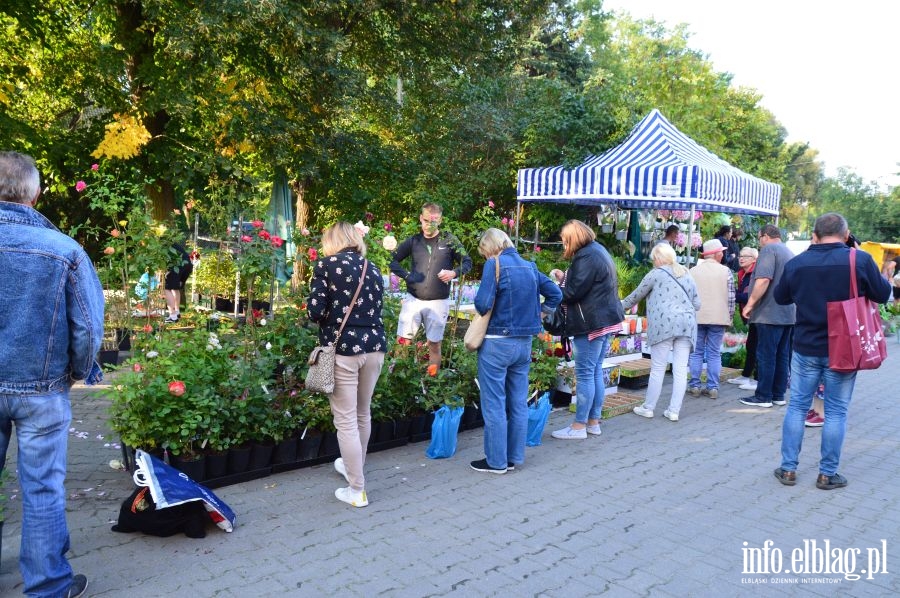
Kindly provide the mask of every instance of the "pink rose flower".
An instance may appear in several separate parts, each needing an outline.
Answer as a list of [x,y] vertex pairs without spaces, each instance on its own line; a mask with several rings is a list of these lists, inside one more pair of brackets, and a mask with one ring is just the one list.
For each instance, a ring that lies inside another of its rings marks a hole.
[[83,180],[78,180],[75,186],[76,191],[80,193],[81,192],[85,189],[86,189],[87,185]]
[[180,396],[184,395],[186,390],[185,383],[181,381],[175,380],[177,381],[170,382],[168,386],[169,393],[175,396]]
[[99,169],[99,164],[96,163],[91,165],[91,169],[94,171],[98,171]]
[[495,206],[494,202],[489,200],[488,205],[490,208],[494,208]]
[[308,253],[309,259],[312,261],[316,261],[318,258],[318,253],[316,249],[314,248],[309,248]]
[[243,235],[240,240],[243,242],[251,242],[252,240],[252,238],[251,237],[247,235]]
[[271,236],[271,243],[273,247],[279,248],[283,245],[284,241],[283,239],[276,235],[272,235],[274,236]]
[[251,222],[251,223],[254,228],[263,228],[264,224],[264,222],[259,220],[255,220]]

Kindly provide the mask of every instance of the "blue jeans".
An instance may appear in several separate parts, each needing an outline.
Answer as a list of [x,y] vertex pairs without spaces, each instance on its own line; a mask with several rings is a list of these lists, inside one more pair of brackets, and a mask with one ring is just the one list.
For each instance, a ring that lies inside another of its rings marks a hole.
[[697,324],[697,339],[694,349],[689,358],[690,383],[689,388],[699,388],[701,384],[700,377],[705,356],[707,364],[707,389],[718,389],[721,370],[721,346],[725,331],[725,325],[715,325]]
[[528,390],[528,377],[531,361],[532,336],[525,337],[485,338],[478,352],[478,380],[480,388],[481,408],[484,421],[484,450],[488,464],[495,468],[506,468],[508,463],[520,464],[524,462],[528,420],[527,396]]
[[576,407],[575,422],[585,424],[590,420],[600,420],[605,396],[605,388],[603,372],[603,362],[611,343],[612,334],[606,334],[590,342],[587,335],[575,336],[573,340],[576,382],[577,403]]
[[754,396],[762,401],[784,400],[790,367],[791,352],[790,348],[793,326],[762,324],[757,324],[757,388]]
[[22,493],[22,532],[20,554],[20,569],[24,582],[24,593],[30,596],[56,596],[64,593],[72,583],[73,573],[65,554],[69,549],[69,538],[65,510],[65,487],[68,429],[71,419],[70,404],[67,391],[42,395],[0,394],[0,464],[4,464],[14,422],[18,447],[18,478]]
[[821,433],[821,455],[819,467],[820,473],[831,476],[837,473],[846,429],[847,411],[851,400],[857,372],[844,373],[834,372],[828,368],[828,357],[819,357],[807,356],[794,352],[792,357],[791,376],[791,399],[785,412],[782,435],[782,469],[789,471],[796,471],[799,460],[805,426],[805,419],[820,381],[824,380],[825,389],[824,398],[825,421]]

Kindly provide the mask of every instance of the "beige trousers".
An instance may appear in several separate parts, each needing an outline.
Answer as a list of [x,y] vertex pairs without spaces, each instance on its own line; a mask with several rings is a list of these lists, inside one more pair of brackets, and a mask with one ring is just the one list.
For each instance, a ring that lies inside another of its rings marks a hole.
[[370,411],[371,399],[384,362],[385,352],[377,352],[348,356],[336,355],[335,364],[335,390],[329,397],[340,450],[351,488],[356,491],[365,490],[365,481],[363,471],[368,443],[371,433],[371,415]]

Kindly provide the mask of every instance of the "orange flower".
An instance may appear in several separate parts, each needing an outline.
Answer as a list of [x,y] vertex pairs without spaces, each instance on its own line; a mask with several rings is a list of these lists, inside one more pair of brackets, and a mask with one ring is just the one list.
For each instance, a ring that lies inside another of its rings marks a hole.
[[121,232],[117,229],[112,229],[110,232],[111,236],[115,238],[118,238],[121,234]]
[[111,255],[115,253],[115,248],[113,247],[106,247],[103,251],[104,254],[107,255]]
[[427,369],[427,372],[429,376],[433,377],[437,375],[439,366],[436,364],[430,364]]

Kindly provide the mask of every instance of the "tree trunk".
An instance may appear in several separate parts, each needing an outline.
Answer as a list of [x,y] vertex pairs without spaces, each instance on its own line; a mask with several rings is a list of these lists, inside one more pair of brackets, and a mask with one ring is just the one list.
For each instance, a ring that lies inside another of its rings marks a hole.
[[[308,177],[301,180],[295,180],[292,185],[297,197],[295,212],[295,232],[302,232],[308,225],[309,207],[305,200],[305,192],[310,183]],[[298,247],[294,262],[291,284],[293,290],[298,289],[306,276],[306,266],[300,254],[305,250],[303,247]]]

